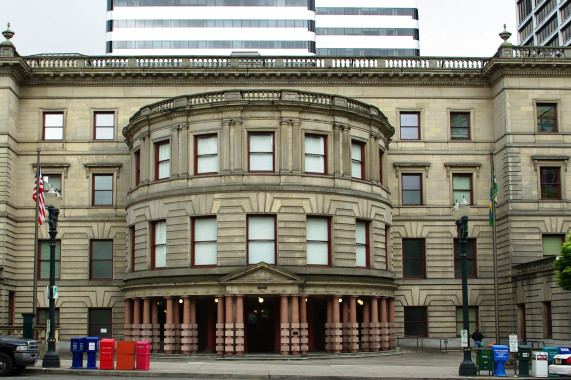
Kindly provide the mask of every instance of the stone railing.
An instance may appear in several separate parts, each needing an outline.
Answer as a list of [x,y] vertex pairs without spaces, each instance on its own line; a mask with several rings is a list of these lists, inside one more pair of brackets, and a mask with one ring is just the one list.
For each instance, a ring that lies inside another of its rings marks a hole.
[[571,58],[571,47],[535,46],[515,46],[511,47],[504,47],[500,48],[494,57],[511,58],[527,58],[560,59]]
[[139,110],[132,116],[131,120],[135,120],[139,117],[170,110],[181,107],[220,104],[224,102],[234,102],[239,101],[250,102],[263,101],[267,102],[278,101],[289,101],[327,106],[331,106],[344,107],[354,112],[358,112],[374,117],[382,115],[378,108],[355,100],[335,95],[307,92],[292,90],[246,90],[244,91],[226,91],[196,94],[197,95],[188,95],[167,99],[144,107]]

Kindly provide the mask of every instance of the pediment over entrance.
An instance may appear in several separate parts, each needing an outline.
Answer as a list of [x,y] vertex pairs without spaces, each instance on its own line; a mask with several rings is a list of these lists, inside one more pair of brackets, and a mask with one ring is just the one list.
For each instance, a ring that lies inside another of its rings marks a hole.
[[230,285],[234,284],[247,285],[261,285],[265,284],[270,285],[284,284],[291,285],[299,285],[304,284],[305,280],[282,268],[274,267],[263,262],[252,266],[232,273],[220,279],[220,284]]

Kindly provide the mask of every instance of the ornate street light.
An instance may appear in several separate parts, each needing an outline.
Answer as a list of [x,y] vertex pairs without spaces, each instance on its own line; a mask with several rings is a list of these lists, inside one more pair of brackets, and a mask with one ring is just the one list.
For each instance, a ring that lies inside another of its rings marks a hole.
[[464,359],[459,368],[459,376],[477,376],[477,369],[471,357],[470,339],[468,334],[469,330],[469,309],[468,294],[467,275],[466,252],[466,247],[468,235],[468,217],[470,209],[468,202],[463,198],[461,202],[455,204],[452,210],[453,217],[455,217],[458,234],[458,239],[461,246],[461,259],[462,281],[463,324],[463,328],[466,332],[467,344],[464,348]]
[[60,194],[51,187],[47,193],[45,199],[47,204],[50,242],[49,241],[50,251],[50,261],[49,294],[49,319],[47,324],[48,332],[48,346],[42,362],[42,367],[47,368],[60,368],[60,358],[56,350],[55,329],[55,301],[54,297],[55,275],[55,271],[56,237],[58,225],[58,220],[62,199]]

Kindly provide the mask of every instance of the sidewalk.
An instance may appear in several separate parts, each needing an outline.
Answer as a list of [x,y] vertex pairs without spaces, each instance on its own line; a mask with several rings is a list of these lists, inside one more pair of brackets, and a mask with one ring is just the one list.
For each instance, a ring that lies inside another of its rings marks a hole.
[[[44,374],[49,375],[104,376],[182,378],[194,378],[209,379],[220,378],[243,379],[367,379],[375,378],[392,379],[443,379],[466,378],[458,375],[459,366],[463,359],[462,351],[426,351],[400,350],[396,352],[347,354],[335,355],[319,354],[306,357],[288,357],[277,355],[247,355],[243,357],[218,357],[211,355],[194,355],[190,356],[151,354],[150,371],[130,371],[71,369],[71,357],[66,355],[61,360],[61,368],[49,369],[41,369],[41,361],[32,368],[28,368],[25,374],[34,375]],[[506,365],[506,374],[510,377],[514,377],[514,368]],[[483,371],[478,379],[499,378],[490,376],[487,371]],[[86,366],[86,355],[82,364]]]

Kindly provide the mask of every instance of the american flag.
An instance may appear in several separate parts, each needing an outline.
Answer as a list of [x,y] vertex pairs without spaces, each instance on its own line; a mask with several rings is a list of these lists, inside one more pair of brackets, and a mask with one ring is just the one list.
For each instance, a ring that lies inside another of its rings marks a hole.
[[[36,175],[34,186],[33,199],[37,204],[38,208],[38,222],[41,226],[45,220],[46,209],[45,204],[44,191],[44,187],[43,176],[39,165],[37,170]],[[38,200],[35,198],[38,194]]]

